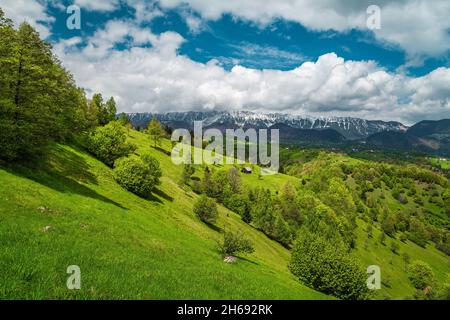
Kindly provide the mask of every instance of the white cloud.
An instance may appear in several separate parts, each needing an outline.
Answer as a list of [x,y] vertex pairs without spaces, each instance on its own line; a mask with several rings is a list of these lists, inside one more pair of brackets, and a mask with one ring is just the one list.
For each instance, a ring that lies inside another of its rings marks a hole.
[[117,44],[126,43],[132,46],[139,46],[158,42],[158,38],[147,29],[140,28],[132,21],[112,20],[107,22],[104,28],[98,30],[88,39],[86,47],[82,50],[87,58],[101,58],[109,54]]
[[367,30],[366,22],[367,18],[366,10],[369,5],[376,4],[381,8],[381,30],[375,30],[375,35],[378,40],[402,47],[410,56],[421,55],[439,56],[450,50],[450,36],[448,32],[450,25],[450,0],[401,0],[397,1],[387,0],[379,0],[375,2],[368,0],[301,0],[291,1],[269,0],[242,0],[211,0],[207,1],[199,0],[159,0],[164,8],[173,8],[187,3],[205,19],[215,20],[226,14],[263,24],[269,23],[276,18],[281,18],[300,23],[309,29],[322,31],[327,30],[345,31],[354,28]]
[[54,18],[49,16],[46,12],[46,7],[36,0],[1,0],[0,6],[5,12],[6,16],[12,19],[16,25],[18,25],[25,21],[32,25],[40,33],[41,37],[45,39],[50,36],[51,32],[48,25],[54,22]]
[[[89,41],[90,45],[84,49],[75,49],[71,43],[79,43],[75,40],[70,43],[60,43],[57,47],[65,66],[74,72],[77,82],[88,89],[116,97],[120,111],[137,112],[157,111],[161,112],[206,109],[249,110],[271,112],[285,112],[297,114],[356,116],[372,119],[399,120],[410,123],[420,119],[438,119],[450,116],[450,68],[440,68],[422,77],[414,78],[399,74],[390,74],[371,61],[364,62],[346,61],[333,53],[324,55],[314,62],[305,62],[291,71],[249,69],[238,65],[227,71],[213,60],[205,64],[193,61],[187,57],[177,54],[177,50],[184,40],[178,33],[167,32],[157,36],[148,31],[140,30],[131,23],[112,23],[103,30],[99,30]],[[130,35],[131,49],[118,51],[110,49],[115,41],[123,41],[125,34]],[[132,45],[149,41],[153,47],[137,47]],[[102,54],[95,54],[96,49]]]
[[[323,55],[316,61],[303,62],[306,58],[273,48],[247,44],[234,48],[243,53],[241,59],[252,56],[298,60],[298,67],[290,71],[253,69],[240,66],[238,61],[233,61],[234,67],[228,72],[215,60],[206,63],[199,63],[177,53],[178,49],[185,40],[178,34],[170,31],[157,36],[148,29],[141,28],[139,24],[159,14],[154,5],[143,1],[135,1],[136,12],[134,20],[112,20],[86,40],[76,37],[61,41],[55,45],[55,51],[69,70],[73,72],[79,85],[91,90],[115,97],[121,111],[139,112],[150,111],[180,111],[204,109],[250,110],[272,112],[287,112],[297,114],[355,116],[373,119],[398,120],[408,123],[423,119],[450,118],[450,68],[439,68],[424,76],[415,78],[399,73],[389,73],[371,61],[346,61],[333,53]],[[354,8],[356,1],[347,1],[345,7],[330,7],[328,1],[323,0],[307,7],[303,7],[304,0],[293,2],[255,2],[251,0],[237,4],[233,0],[214,2],[207,7],[200,1],[190,0],[192,6],[205,18],[214,19],[227,12],[263,23],[279,16],[300,22],[313,29],[333,29],[341,31],[358,24],[358,14]],[[440,33],[449,20],[441,14],[448,12],[446,3],[437,0],[432,8],[419,1],[401,1],[396,6],[387,1],[381,1],[385,6],[382,17],[382,27],[395,26],[376,35],[380,39],[401,44],[413,56],[426,52],[436,55],[448,49],[450,42]],[[2,0],[2,6],[16,23],[26,20],[38,28],[44,38],[49,35],[48,24],[54,20],[47,15],[45,8],[40,2],[31,0]],[[406,17],[390,20],[389,10],[393,11],[408,8]],[[89,8],[93,10],[113,10],[101,1]],[[419,22],[408,33],[403,26],[408,21],[413,22],[415,15]],[[116,44],[123,44],[130,49],[119,51],[115,50]],[[179,0],[163,0],[165,5],[177,5]],[[440,17],[440,21],[428,22],[428,17]],[[299,12],[296,8],[308,8],[305,12]],[[421,43],[423,37],[428,37],[425,44]],[[421,4],[423,11],[415,11]],[[146,12],[145,8],[154,8]]]
[[[233,49],[233,55],[239,63],[252,67],[252,66],[256,66],[269,69],[280,69],[288,65],[298,65],[306,60],[306,57],[299,53],[283,50],[276,47],[247,42],[243,42],[238,45],[229,45],[229,47]],[[233,60],[233,64],[236,64]]]
[[186,23],[191,33],[196,34],[200,32],[204,28],[203,23],[203,21],[199,18],[193,15],[188,15],[185,17]]
[[79,6],[87,10],[98,11],[102,11],[106,12],[113,11],[117,9],[119,5],[119,0],[75,0],[74,4]]

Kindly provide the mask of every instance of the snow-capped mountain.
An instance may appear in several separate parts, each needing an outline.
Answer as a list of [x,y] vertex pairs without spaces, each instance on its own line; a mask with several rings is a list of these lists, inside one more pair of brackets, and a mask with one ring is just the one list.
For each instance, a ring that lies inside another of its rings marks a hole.
[[174,112],[157,114],[149,113],[140,113],[128,114],[134,125],[143,127],[154,117],[173,128],[193,128],[193,122],[203,120],[203,127],[232,128],[269,128],[273,126],[282,124],[295,129],[310,130],[318,130],[333,129],[342,135],[347,139],[356,139],[365,138],[376,133],[388,131],[404,132],[409,128],[398,122],[387,122],[376,120],[366,120],[358,118],[344,117],[317,117],[303,116],[275,113],[257,113],[246,111],[235,111],[231,112],[221,111],[211,111],[207,112]]

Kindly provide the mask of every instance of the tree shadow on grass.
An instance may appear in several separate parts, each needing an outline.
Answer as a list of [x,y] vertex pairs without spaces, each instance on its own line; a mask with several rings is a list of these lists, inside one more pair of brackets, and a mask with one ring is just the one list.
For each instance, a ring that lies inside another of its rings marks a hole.
[[258,265],[260,264],[254,261],[250,260],[247,258],[237,255],[236,257],[240,259],[241,260],[257,265]]
[[31,180],[61,193],[76,194],[95,199],[110,204],[112,204],[122,209],[127,209],[118,203],[102,195],[82,184],[79,182],[90,184],[98,184],[96,176],[89,171],[89,166],[83,158],[75,153],[66,149],[58,145],[53,147],[47,157],[39,159],[33,162],[10,165],[3,168],[9,172],[17,176]]
[[156,202],[160,204],[163,204],[162,200],[155,196],[155,191],[152,191],[154,192],[149,195],[145,197],[141,197],[141,198],[152,202]]
[[152,146],[152,148],[165,154],[166,155],[171,156],[171,152],[164,149],[158,146],[154,147],[156,146]]
[[173,202],[174,198],[170,196],[163,191],[159,189],[155,188],[153,191],[153,195],[154,194],[168,201]]
[[223,229],[213,224],[206,222],[204,222],[206,226],[207,226],[211,229],[220,233],[224,232],[223,231]]

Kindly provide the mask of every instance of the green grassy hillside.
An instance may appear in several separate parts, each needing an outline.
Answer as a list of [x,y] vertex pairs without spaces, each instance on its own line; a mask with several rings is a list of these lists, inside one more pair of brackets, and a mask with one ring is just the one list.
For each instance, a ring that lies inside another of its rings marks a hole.
[[[381,272],[381,277],[382,283],[381,290],[376,292],[378,298],[387,298],[398,299],[411,298],[414,292],[414,288],[408,278],[407,267],[402,257],[406,252],[411,258],[411,260],[419,260],[424,261],[429,264],[435,274],[436,278],[440,283],[444,283],[450,270],[450,259],[441,252],[436,249],[433,244],[428,244],[425,249],[410,241],[403,242],[397,239],[387,237],[385,244],[380,243],[379,238],[381,232],[378,228],[374,228],[372,238],[368,237],[366,232],[367,224],[363,220],[358,221],[356,255],[364,265],[379,265]],[[396,242],[399,246],[398,252],[394,253],[390,248],[391,242]]]
[[[436,183],[407,179],[405,172],[419,171],[420,167],[408,163],[390,166],[386,163],[378,163],[373,161],[357,159],[341,153],[310,151],[312,150],[283,150],[284,171],[305,181],[318,181],[323,182],[340,173],[340,168],[344,168],[347,173],[343,177],[347,190],[361,207],[358,213],[354,253],[364,266],[377,265],[381,267],[382,285],[381,290],[376,292],[376,298],[392,298],[396,299],[411,298],[415,291],[408,277],[407,266],[404,259],[405,254],[410,257],[410,261],[419,260],[426,262],[433,270],[438,284],[444,283],[447,276],[450,272],[450,257],[437,249],[435,243],[429,238],[424,246],[420,246],[409,239],[409,231],[404,229],[400,226],[401,222],[397,217],[405,217],[410,221],[419,216],[426,224],[427,232],[431,233],[437,227],[445,229],[449,222],[448,206],[443,200],[445,191],[448,190],[448,180],[445,188]],[[385,214],[396,217],[395,228],[395,235],[386,236],[383,244],[380,240],[382,230],[383,218]],[[383,181],[382,166],[392,168],[393,176],[388,179],[392,186],[390,187]],[[403,197],[402,202],[393,197],[395,187]],[[444,175],[429,171],[422,171],[445,180]],[[399,246],[395,253],[392,249],[392,242]],[[320,197],[326,197],[326,191]],[[372,231],[367,231],[370,224]],[[376,212],[376,219],[372,216]]]
[[[147,150],[160,161],[163,172],[162,184],[151,199],[145,200],[126,191],[114,182],[111,169],[80,149],[63,145],[54,145],[45,161],[28,166],[0,166],[0,299],[62,299],[235,299],[323,299],[330,298],[300,284],[287,268],[289,251],[240,220],[239,216],[221,207],[217,228],[212,228],[199,221],[191,211],[196,195],[177,186],[182,167],[173,166],[168,155],[169,141],[164,141],[162,150],[150,149],[148,137],[132,130],[130,140],[138,146],[137,154]],[[225,264],[217,248],[223,230],[243,230],[254,243],[255,253],[241,257],[235,265]],[[77,265],[81,267],[82,290],[71,291],[66,288],[66,270],[69,265]],[[265,177],[261,180],[254,176],[245,179],[278,187],[284,180],[281,176]]]

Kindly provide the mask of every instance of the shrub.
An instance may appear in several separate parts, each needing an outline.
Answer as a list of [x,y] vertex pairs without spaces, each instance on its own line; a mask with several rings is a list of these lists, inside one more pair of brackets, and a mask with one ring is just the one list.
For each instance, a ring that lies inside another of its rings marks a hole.
[[127,156],[135,150],[135,146],[126,142],[126,135],[123,127],[118,122],[114,121],[103,127],[98,127],[86,137],[86,145],[88,150],[100,160],[109,166],[113,166],[116,159]]
[[189,164],[184,164],[182,174],[181,183],[182,185],[187,184],[190,180],[192,176],[195,172],[195,168],[193,165]]
[[244,253],[254,253],[254,248],[252,242],[248,239],[245,238],[242,232],[235,233],[231,232],[224,232],[224,238],[223,242],[220,246],[221,253],[225,256],[230,255],[234,255],[241,252]]
[[409,254],[405,252],[404,254],[403,252],[402,259],[404,263],[405,269],[406,271],[408,266],[409,266],[411,259],[411,258]]
[[402,233],[400,236],[400,241],[402,241],[403,243],[407,243],[406,242],[408,238],[406,235],[407,234]]
[[395,240],[391,242],[390,248],[393,253],[397,254],[400,248],[399,244],[398,244]]
[[388,235],[392,237],[394,237],[396,231],[395,226],[396,222],[395,217],[391,214],[385,216],[381,224],[381,230]]
[[162,173],[157,160],[148,155],[144,155],[139,158],[135,156],[132,157],[122,158],[116,161],[113,174],[116,181],[125,189],[141,197],[145,198],[149,197],[154,187],[160,184],[159,178],[161,177]]
[[450,272],[447,276],[446,280],[443,285],[439,294],[439,298],[442,300],[450,300]]
[[426,263],[422,261],[416,260],[409,265],[408,272],[408,276],[411,282],[416,289],[422,290],[429,286],[433,285],[434,279],[434,274],[430,266]]
[[238,194],[232,194],[232,195],[224,199],[224,206],[230,210],[235,212],[239,214],[242,217],[245,213],[249,211],[249,204],[247,199],[244,195]]
[[380,243],[384,245],[385,245],[386,234],[383,232],[382,232],[379,237]]
[[326,294],[330,294],[342,299],[354,300],[367,299],[369,292],[366,283],[366,274],[360,267],[356,261],[347,251],[343,246],[330,243],[320,236],[303,230],[295,243],[292,253],[291,262],[289,267],[292,273],[309,286]]
[[210,198],[205,195],[201,195],[197,201],[194,205],[194,212],[200,219],[202,221],[206,223],[212,224],[216,222],[218,214],[217,206],[215,200],[214,200]]
[[428,241],[428,237],[429,237],[428,233],[423,222],[416,218],[412,218],[410,224],[410,231],[408,235],[408,239],[414,242],[420,246],[425,247]]

